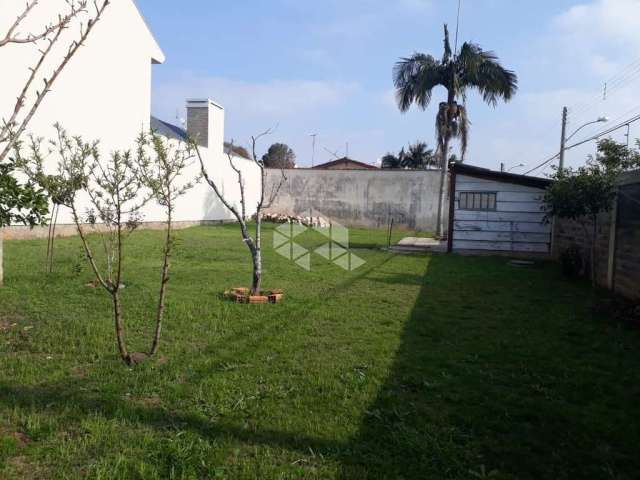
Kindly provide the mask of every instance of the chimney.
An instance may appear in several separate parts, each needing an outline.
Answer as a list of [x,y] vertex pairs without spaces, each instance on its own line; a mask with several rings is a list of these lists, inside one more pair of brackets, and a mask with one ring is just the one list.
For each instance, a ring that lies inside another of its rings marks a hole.
[[187,102],[187,132],[189,136],[196,140],[199,146],[204,147],[215,153],[224,153],[224,108],[209,99],[189,99]]

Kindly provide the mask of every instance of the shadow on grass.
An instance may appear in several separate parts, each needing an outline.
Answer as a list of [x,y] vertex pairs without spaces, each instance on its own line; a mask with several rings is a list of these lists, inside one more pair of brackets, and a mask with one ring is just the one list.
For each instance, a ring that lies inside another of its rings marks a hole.
[[[406,276],[384,278],[379,281],[423,286],[402,333],[402,339],[389,373],[372,404],[365,410],[357,436],[346,442],[324,440],[296,432],[248,428],[244,425],[134,403],[118,395],[106,395],[101,391],[88,391],[83,378],[27,387],[0,383],[0,402],[7,407],[53,412],[71,423],[97,413],[107,418],[116,418],[162,430],[187,429],[207,439],[230,438],[251,445],[262,445],[307,454],[310,449],[340,463],[339,479],[424,478],[452,479],[476,477],[499,478],[632,478],[640,465],[633,453],[639,439],[636,420],[625,426],[625,415],[616,414],[616,408],[629,409],[622,397],[629,389],[616,389],[608,372],[622,366],[633,367],[632,354],[591,367],[581,356],[584,343],[573,346],[562,339],[563,329],[591,334],[588,328],[562,319],[572,313],[562,301],[549,299],[545,307],[549,322],[539,318],[539,299],[554,293],[564,285],[543,269],[516,271],[494,259],[470,260],[464,258],[434,256],[430,261],[425,278]],[[597,346],[606,358],[616,354],[614,342],[597,339]],[[348,285],[390,260],[391,256],[348,280]],[[195,384],[211,372],[195,371],[188,381]],[[584,291],[567,287],[568,293],[578,297]],[[553,342],[556,336],[559,344],[549,347],[544,342]],[[516,283],[526,288],[514,293]],[[595,367],[600,378],[592,380]],[[575,317],[576,303],[570,305]]]
[[322,451],[332,451],[336,445],[324,441],[289,432],[262,430],[251,430],[244,427],[222,422],[215,422],[194,414],[182,414],[161,408],[135,404],[118,396],[108,396],[101,392],[86,392],[85,383],[79,380],[44,384],[34,387],[23,387],[4,384],[0,385],[0,402],[7,406],[51,412],[61,415],[68,421],[79,421],[83,418],[98,414],[105,418],[117,418],[133,423],[143,424],[154,428],[166,430],[189,430],[205,438],[230,437],[251,445],[263,445],[280,447],[285,449],[307,452],[310,447]]
[[[446,479],[481,478],[512,479],[635,478],[640,462],[632,447],[640,441],[639,407],[616,379],[620,368],[633,369],[640,363],[631,353],[638,345],[637,339],[615,330],[611,332],[587,312],[591,294],[583,285],[569,284],[544,265],[531,269],[513,269],[506,261],[493,258],[471,259],[454,256],[433,256],[423,279],[406,276],[383,278],[380,282],[424,284],[404,329],[401,342],[389,375],[372,404],[366,410],[359,431],[341,456],[341,479],[416,479],[431,478]],[[577,334],[580,343],[566,341]],[[626,380],[640,377],[631,371]]]

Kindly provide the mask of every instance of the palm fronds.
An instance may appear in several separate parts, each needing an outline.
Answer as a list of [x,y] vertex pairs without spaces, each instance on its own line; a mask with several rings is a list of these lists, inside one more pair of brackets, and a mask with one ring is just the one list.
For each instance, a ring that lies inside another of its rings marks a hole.
[[[400,59],[396,64],[393,71],[393,77],[398,106],[401,111],[405,112],[414,104],[424,110],[431,101],[434,87],[443,86],[448,91],[448,101],[440,104],[436,118],[436,132],[438,152],[442,153],[452,138],[460,139],[461,157],[463,161],[468,147],[470,124],[465,103],[467,90],[477,90],[488,105],[495,106],[499,100],[508,101],[514,96],[518,88],[518,79],[514,72],[503,67],[494,52],[484,50],[478,45],[466,41],[462,46],[459,53],[452,52],[447,24],[444,28],[444,52],[441,62],[429,54],[415,53],[409,57]],[[463,103],[457,103],[461,98]]]
[[490,51],[484,51],[480,46],[470,43],[464,43],[456,61],[461,83],[466,88],[475,88],[481,93],[485,102],[493,106],[497,104],[498,98],[508,102],[517,91],[518,87],[517,75],[512,71],[502,67],[495,53]]
[[418,53],[414,53],[411,57],[403,58],[396,63],[393,72],[394,85],[396,89],[396,97],[400,110],[404,112],[408,110],[414,103],[422,109],[426,109],[430,102],[432,97],[432,89],[439,85],[447,87],[446,82],[447,81],[442,64],[430,55]]

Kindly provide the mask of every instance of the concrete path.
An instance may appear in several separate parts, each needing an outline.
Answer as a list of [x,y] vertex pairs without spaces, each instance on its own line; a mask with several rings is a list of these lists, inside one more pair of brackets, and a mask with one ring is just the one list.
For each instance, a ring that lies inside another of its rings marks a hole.
[[429,252],[442,253],[446,253],[447,249],[447,241],[441,241],[431,238],[406,237],[399,242],[398,244],[391,247],[391,251],[398,253]]

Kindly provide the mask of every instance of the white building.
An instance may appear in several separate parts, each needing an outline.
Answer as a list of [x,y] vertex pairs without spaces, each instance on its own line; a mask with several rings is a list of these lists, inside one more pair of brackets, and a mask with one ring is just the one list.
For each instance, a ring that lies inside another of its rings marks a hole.
[[[103,157],[116,150],[134,149],[138,134],[152,125],[173,140],[184,139],[186,132],[180,128],[151,118],[151,78],[153,66],[164,63],[165,56],[133,0],[113,0],[86,41],[59,77],[29,125],[27,132],[50,139],[55,132],[52,125],[58,121],[71,135],[80,135],[86,140],[99,139]],[[187,103],[187,130],[198,138],[210,174],[219,184],[232,203],[239,203],[237,177],[224,153],[224,109],[210,100],[195,100]],[[5,118],[13,111],[18,94],[29,76],[29,68],[40,58],[37,49],[33,44],[10,44],[0,49],[1,82],[0,95],[0,117]],[[233,217],[220,203],[209,186],[201,183],[178,202],[175,220],[186,225],[209,220],[227,220]],[[66,2],[62,0],[40,1],[21,29],[22,33],[41,31],[43,25],[55,22],[59,13],[66,10]],[[249,199],[247,213],[252,214],[251,206],[258,202],[259,168],[247,159],[237,157],[234,161],[243,171]],[[52,52],[50,65],[44,65],[43,76],[47,75],[64,55],[72,38],[77,38],[80,22],[87,20],[89,13],[77,19],[63,35],[68,41],[61,41]],[[4,34],[24,8],[24,1],[0,0],[0,32]],[[158,207],[150,206],[144,211],[146,223],[164,220],[163,213]],[[5,238],[26,235],[26,229],[13,227],[5,232]],[[190,181],[198,175],[199,168],[196,160],[185,176]],[[72,224],[70,213],[61,211],[60,224]],[[36,90],[43,87],[40,82],[29,94],[32,99]],[[56,162],[53,158],[48,168],[54,171]],[[37,229],[30,235],[40,235],[45,233]],[[65,233],[64,226],[58,232]],[[71,225],[66,231],[72,233]]]

